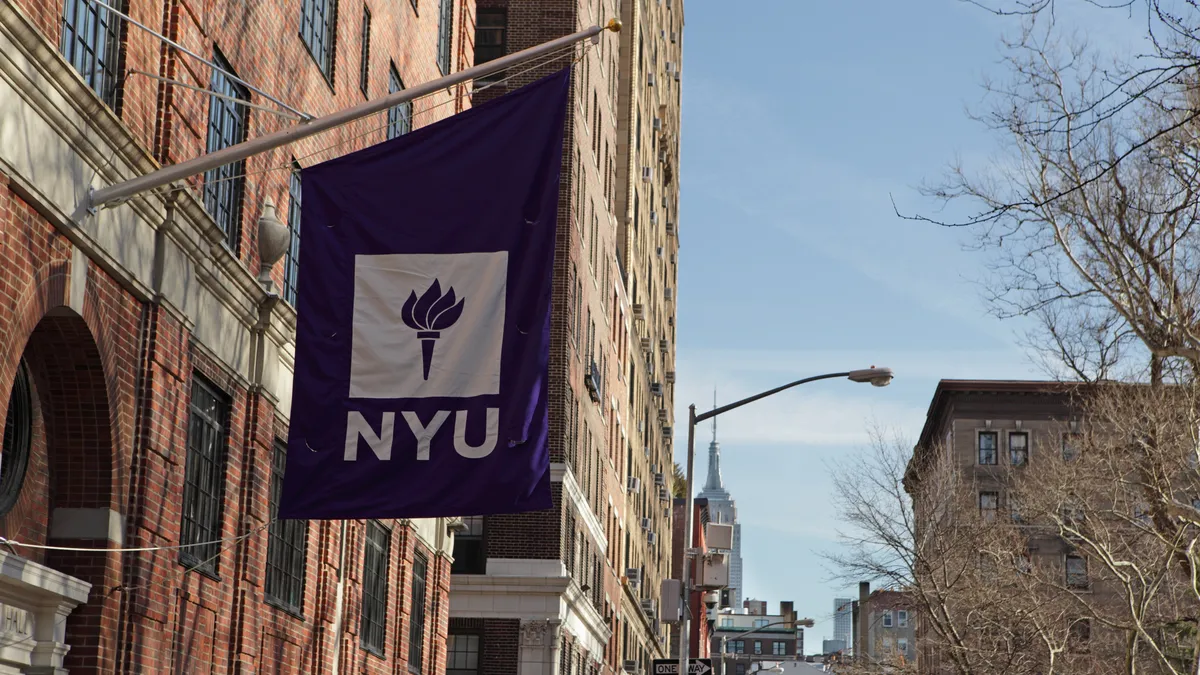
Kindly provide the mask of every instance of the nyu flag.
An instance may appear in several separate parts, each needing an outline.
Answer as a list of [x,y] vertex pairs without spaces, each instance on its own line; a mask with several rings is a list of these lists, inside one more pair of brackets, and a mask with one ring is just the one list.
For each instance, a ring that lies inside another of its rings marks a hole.
[[550,508],[547,382],[552,271],[560,171],[569,71],[565,70],[498,99],[393,140],[302,171],[304,242],[299,260],[297,348],[287,462],[279,514],[283,518],[338,519],[464,516]]

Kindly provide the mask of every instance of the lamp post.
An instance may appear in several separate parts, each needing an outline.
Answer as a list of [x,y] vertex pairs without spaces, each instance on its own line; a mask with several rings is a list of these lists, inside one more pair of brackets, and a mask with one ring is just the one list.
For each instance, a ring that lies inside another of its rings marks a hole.
[[[773,622],[762,626],[756,626],[750,629],[736,633],[734,637],[741,639],[745,637],[772,627],[782,625],[792,625],[793,629],[797,625],[811,627],[813,622],[809,619],[797,620],[791,619]],[[721,639],[720,657],[721,667],[721,671],[720,675],[726,675],[726,663],[727,645],[730,635],[724,635]],[[794,637],[795,632],[791,633]]]
[[693,521],[694,465],[694,435],[696,424],[712,418],[718,415],[800,385],[820,380],[844,377],[854,382],[869,383],[878,387],[887,386],[894,377],[890,368],[877,368],[873,366],[869,368],[814,376],[801,379],[697,415],[695,404],[689,406],[686,471],[686,483],[684,537],[685,546],[682,584],[682,597],[683,616],[681,622],[678,675],[688,675],[689,643],[690,639],[691,549]]

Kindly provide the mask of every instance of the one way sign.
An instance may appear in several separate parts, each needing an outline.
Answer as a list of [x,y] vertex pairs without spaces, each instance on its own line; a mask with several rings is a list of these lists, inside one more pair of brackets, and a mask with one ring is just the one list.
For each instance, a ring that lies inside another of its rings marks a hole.
[[[679,669],[678,660],[653,660],[653,675],[678,675]],[[709,675],[713,672],[711,659],[690,659],[688,667],[688,675]]]

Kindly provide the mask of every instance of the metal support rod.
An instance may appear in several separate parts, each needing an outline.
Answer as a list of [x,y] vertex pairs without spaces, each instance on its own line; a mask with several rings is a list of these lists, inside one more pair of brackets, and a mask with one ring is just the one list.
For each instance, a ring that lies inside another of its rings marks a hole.
[[604,27],[596,26],[523,50],[453,74],[318,118],[222,149],[212,153],[157,170],[149,174],[89,192],[85,207],[93,209],[108,203],[123,201],[134,195],[234,162],[293,143],[300,140],[446,88],[500,71],[519,63],[572,45],[585,39],[598,35],[605,30],[620,31],[621,23],[614,18]]
[[696,422],[698,423],[721,414],[802,384],[820,380],[845,377],[849,376],[851,372],[840,372],[810,377],[795,381],[770,390],[703,413],[696,417]]
[[306,119],[292,113],[278,110],[243,100],[235,96],[224,94],[205,88],[192,85],[170,78],[135,69],[129,69],[129,73],[143,76],[184,88],[203,93],[210,96],[233,101],[238,104],[297,121]]
[[148,33],[185,54],[199,61],[230,78],[303,119],[312,119],[313,116],[298,110],[265,92],[234,74],[218,66],[213,62],[193,52],[149,27],[141,23],[102,0],[87,0],[107,10],[132,25]]
[[686,487],[684,525],[684,545],[682,579],[682,602],[683,614],[680,634],[679,675],[688,675],[688,666],[690,653],[691,586],[692,566],[697,560],[688,554],[694,543],[693,532],[694,488],[694,437],[697,418],[695,405],[691,404],[689,410],[686,468]]

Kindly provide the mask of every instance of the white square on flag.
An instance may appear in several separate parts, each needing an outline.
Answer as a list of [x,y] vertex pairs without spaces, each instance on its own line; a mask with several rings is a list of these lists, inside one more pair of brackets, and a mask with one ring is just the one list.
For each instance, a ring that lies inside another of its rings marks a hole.
[[355,262],[355,285],[349,397],[356,398],[394,398],[467,397],[499,394],[505,309],[508,251],[485,253],[356,255]]

